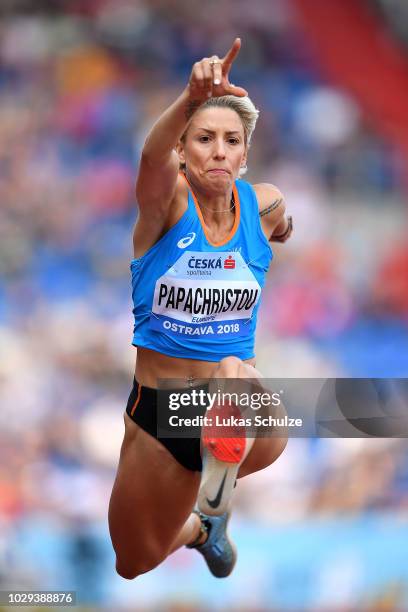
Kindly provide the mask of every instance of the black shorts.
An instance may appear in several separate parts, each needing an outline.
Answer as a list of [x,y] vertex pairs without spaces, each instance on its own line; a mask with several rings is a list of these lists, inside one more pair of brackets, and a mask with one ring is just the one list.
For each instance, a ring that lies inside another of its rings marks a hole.
[[[173,391],[165,391],[142,386],[135,380],[127,403],[126,412],[131,419],[145,431],[158,440],[173,456],[182,466],[192,471],[202,471],[202,463],[200,449],[200,438],[180,438],[176,437],[172,438],[158,437],[158,413],[159,401],[158,394],[169,394]],[[179,389],[176,391],[188,392],[188,389]],[[160,404],[163,401],[163,395],[160,398]]]

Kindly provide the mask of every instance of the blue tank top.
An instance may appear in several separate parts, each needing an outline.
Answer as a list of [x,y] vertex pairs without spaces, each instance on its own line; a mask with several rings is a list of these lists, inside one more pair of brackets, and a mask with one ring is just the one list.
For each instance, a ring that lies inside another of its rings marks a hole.
[[237,179],[233,188],[235,204],[235,221],[229,236],[221,243],[214,244],[208,240],[201,211],[193,193],[188,190],[188,208],[176,224],[141,257],[131,261],[133,309],[135,319],[133,344],[175,357],[218,362],[224,357],[232,355],[244,360],[254,357],[255,332],[261,292],[273,253],[261,227],[257,199],[251,184]]

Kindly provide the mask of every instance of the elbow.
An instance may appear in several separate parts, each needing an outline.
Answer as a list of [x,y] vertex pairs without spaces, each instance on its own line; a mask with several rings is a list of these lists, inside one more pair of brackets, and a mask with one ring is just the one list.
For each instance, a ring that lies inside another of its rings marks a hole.
[[140,159],[140,166],[144,165],[150,167],[154,167],[154,165],[157,165],[157,157],[154,153],[145,143],[145,145],[142,151]]
[[287,241],[291,236],[293,232],[293,220],[291,215],[284,218],[283,223],[279,223],[272,235],[270,239],[271,242],[278,242],[283,243]]

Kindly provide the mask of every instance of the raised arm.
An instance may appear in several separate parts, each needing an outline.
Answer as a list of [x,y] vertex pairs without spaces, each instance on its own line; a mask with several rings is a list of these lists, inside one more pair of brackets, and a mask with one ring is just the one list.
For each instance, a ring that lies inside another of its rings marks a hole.
[[216,97],[229,94],[239,96],[244,96],[248,93],[242,88],[232,85],[229,81],[229,74],[232,64],[239,52],[241,41],[237,38],[224,58],[220,59],[216,56],[205,58],[194,64],[188,85],[176,101],[165,111],[154,125],[147,138],[142,152],[136,186],[136,195],[141,215],[148,211],[151,220],[155,218],[160,219],[168,209],[175,196],[179,166],[179,160],[175,148],[186,128],[191,117],[204,102],[210,97]]
[[185,129],[188,121],[187,116],[188,109],[191,102],[187,87],[180,96],[162,115],[153,127],[145,142],[141,157],[136,185],[136,196],[141,216],[145,212],[160,216],[166,211],[174,197],[179,169],[179,160],[175,148],[178,141]]

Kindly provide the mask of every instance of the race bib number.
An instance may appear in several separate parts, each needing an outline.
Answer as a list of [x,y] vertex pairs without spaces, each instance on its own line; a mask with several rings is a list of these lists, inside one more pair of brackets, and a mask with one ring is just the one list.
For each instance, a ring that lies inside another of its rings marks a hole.
[[225,252],[221,253],[188,251],[184,253],[170,269],[156,281],[150,324],[152,328],[161,332],[185,336],[206,336],[210,335],[227,336],[245,335],[251,330],[249,325],[253,310],[260,298],[261,288],[253,274],[239,252]]

